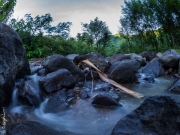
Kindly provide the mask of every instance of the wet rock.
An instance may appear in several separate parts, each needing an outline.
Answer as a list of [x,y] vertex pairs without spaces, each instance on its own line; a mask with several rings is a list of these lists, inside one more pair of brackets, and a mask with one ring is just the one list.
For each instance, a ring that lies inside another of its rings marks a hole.
[[98,53],[93,52],[88,54],[82,55],[80,55],[74,58],[74,63],[77,65],[82,61],[87,59],[91,61],[95,66],[103,72],[107,72],[107,71],[109,67],[109,66],[105,60],[105,57]]
[[141,56],[134,53],[130,53],[132,54],[125,54],[125,57],[126,55],[128,59],[136,61],[140,63],[140,66],[145,66],[146,62],[144,58]]
[[179,129],[180,123],[180,100],[178,96],[168,96],[164,95],[166,96],[155,96],[147,98],[140,106],[129,114],[122,118],[116,125],[113,130],[112,135],[163,135],[176,135],[180,134],[180,127]]
[[178,66],[180,57],[179,53],[172,49],[170,49],[168,50],[162,54],[162,55],[159,60],[160,63],[162,63],[163,67],[168,68],[173,68],[178,69]]
[[146,52],[142,52],[140,55],[144,58],[147,60],[145,61],[150,61],[156,57],[156,56],[155,52],[149,51],[144,51]]
[[76,56],[80,56],[77,54],[70,54],[65,57],[73,61]]
[[121,54],[116,54],[110,57],[108,60],[111,64],[111,65],[118,61],[121,61],[125,59],[128,59],[128,56],[125,55],[120,53]]
[[110,71],[109,78],[110,78],[115,81],[119,83],[126,83],[133,82],[135,79],[136,78],[135,75],[138,71],[140,67],[140,66],[139,62],[131,60],[124,60],[117,63],[113,63],[117,65],[116,66],[112,65],[113,68],[114,66],[113,70],[111,67],[111,73]]
[[90,70],[86,73],[85,72],[85,76],[86,80],[93,80],[100,79],[99,74],[96,72],[98,71]]
[[141,72],[145,74],[146,76],[157,77],[164,75],[164,67],[163,69],[162,64],[157,61],[152,62],[147,63],[147,65],[143,68]]
[[119,106],[120,105],[117,100],[110,95],[108,94],[102,93],[104,94],[99,94],[93,99],[92,104],[98,106],[104,106],[108,107]]
[[39,70],[37,74],[40,76],[44,76],[47,75],[47,70],[44,68],[43,68]]
[[32,121],[25,121],[27,122],[17,123],[16,123],[11,126],[7,129],[6,135],[63,135],[63,134],[49,127],[38,122]]
[[82,99],[86,99],[90,97],[89,92],[84,89],[80,91],[79,97]]
[[180,79],[177,80],[170,86],[169,91],[172,92],[176,93],[180,93]]
[[64,88],[72,88],[74,87],[76,82],[75,81],[75,80],[69,71],[65,69],[60,69],[56,71],[48,74],[44,77],[41,79],[40,79],[39,83],[41,88],[46,94],[50,94],[51,93],[56,92]]
[[154,83],[155,82],[154,78],[150,77],[146,77],[142,79],[145,80],[149,83]]
[[39,105],[43,100],[43,96],[41,91],[40,91],[38,82],[34,82],[36,81],[32,79],[31,80],[25,81],[22,87],[19,91],[19,95],[18,98],[21,104],[26,105],[28,105],[38,107]]
[[43,67],[40,65],[33,65],[31,62],[30,65],[31,69],[30,67],[31,71],[31,74],[34,74],[39,72],[39,69],[40,71]]
[[24,77],[26,74],[30,74],[30,70],[28,60],[26,56],[26,52],[23,46],[22,41],[20,37],[13,29],[6,25],[2,23],[0,23],[0,110],[4,107],[10,104],[11,98],[12,93],[15,82],[15,79],[18,78]]
[[70,90],[64,89],[60,91],[55,94],[51,95],[51,96],[47,102],[47,103],[45,107],[45,113],[57,113],[66,109],[69,107],[68,100],[69,99],[73,97],[74,97],[74,95]]
[[70,60],[67,58],[63,56],[58,54],[54,54],[54,55],[48,57],[43,64],[43,65],[48,71],[49,72],[53,72],[63,68],[63,69],[67,69],[73,76],[76,80],[77,81],[83,81],[84,79],[84,75],[82,71]]

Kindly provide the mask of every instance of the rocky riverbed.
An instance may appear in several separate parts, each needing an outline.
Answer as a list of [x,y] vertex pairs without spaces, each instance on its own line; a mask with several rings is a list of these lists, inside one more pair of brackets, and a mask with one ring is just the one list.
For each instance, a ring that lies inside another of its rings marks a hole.
[[[180,56],[175,50],[170,49],[161,54],[156,54],[148,51],[140,54],[119,54],[109,57],[105,57],[98,53],[94,52],[83,55],[71,54],[73,55],[64,56],[57,54],[41,59],[36,59],[28,63],[25,50],[22,46],[22,41],[15,31],[0,22],[0,51],[2,51],[0,59],[0,88],[1,126],[1,134],[14,135],[30,134],[33,135],[45,134],[58,135],[58,134],[65,135],[116,135],[130,135],[149,134],[153,135],[164,134],[180,134],[179,125],[179,119],[180,115],[179,104],[180,83],[179,78],[179,60]],[[127,94],[123,90],[119,90],[108,82],[103,82],[96,71],[85,64],[78,65],[81,61],[87,59],[93,63],[98,69],[107,75],[107,77],[128,88],[144,95],[142,98],[137,98]]]

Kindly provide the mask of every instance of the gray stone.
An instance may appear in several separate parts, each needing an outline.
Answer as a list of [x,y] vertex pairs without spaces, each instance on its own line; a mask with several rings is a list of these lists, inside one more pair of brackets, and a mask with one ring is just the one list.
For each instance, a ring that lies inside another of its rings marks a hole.
[[136,78],[135,75],[138,71],[140,67],[140,63],[136,61],[132,60],[124,60],[122,61],[113,63],[116,65],[114,66],[113,64],[112,67],[110,70],[109,78],[110,78],[115,81],[119,83],[126,83],[133,82],[135,79]]
[[56,71],[48,74],[47,75],[40,79],[39,83],[42,90],[43,91],[47,94],[48,94],[59,91],[60,90],[64,88],[73,88],[75,85],[75,80],[74,78],[68,70],[64,69],[60,69]]
[[164,95],[166,96],[155,96],[147,98],[140,106],[129,114],[122,118],[117,123],[113,130],[112,135],[179,135],[180,133],[180,127],[179,129],[180,123],[180,98],[177,96]]
[[12,91],[15,83],[15,79],[18,78],[24,77],[25,75],[30,74],[30,70],[28,60],[26,54],[26,52],[22,44],[22,41],[20,37],[13,29],[6,25],[2,23],[0,23],[0,111],[1,109],[1,108],[6,106],[10,103],[11,99]]
[[55,55],[50,56],[44,61],[43,65],[48,71],[49,72],[53,72],[63,68],[63,69],[67,69],[73,76],[76,80],[76,81],[80,81],[84,80],[84,75],[82,71],[70,60],[67,58],[63,56],[58,54],[53,54]]

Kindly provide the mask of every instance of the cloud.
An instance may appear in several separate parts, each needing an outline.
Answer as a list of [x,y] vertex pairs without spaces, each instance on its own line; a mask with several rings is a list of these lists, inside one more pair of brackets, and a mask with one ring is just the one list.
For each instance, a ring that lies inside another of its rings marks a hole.
[[113,33],[116,33],[118,29],[119,20],[121,13],[121,5],[123,5],[123,0],[30,0],[32,1],[26,0],[17,0],[17,4],[14,10],[14,17],[24,18],[22,17],[27,13],[31,13],[34,18],[37,15],[43,15],[47,13],[50,13],[54,20],[53,25],[57,25],[60,22],[66,22],[68,21],[73,23],[71,35],[75,36],[77,32],[81,32],[81,26],[80,22],[87,23],[88,23],[96,17],[99,17],[99,19],[106,22],[110,29]]

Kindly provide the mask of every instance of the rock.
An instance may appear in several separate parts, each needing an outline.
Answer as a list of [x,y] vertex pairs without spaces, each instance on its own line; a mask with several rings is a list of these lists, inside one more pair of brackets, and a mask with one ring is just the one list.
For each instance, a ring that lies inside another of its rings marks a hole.
[[75,81],[75,80],[69,71],[65,69],[60,69],[56,71],[48,74],[44,77],[41,79],[40,79],[39,83],[41,88],[46,94],[50,94],[51,93],[56,92],[64,88],[72,88],[74,87],[76,82]]
[[18,99],[20,100],[21,104],[26,105],[28,105],[38,107],[39,105],[43,100],[43,96],[41,90],[40,90],[38,82],[36,82],[37,80],[30,79],[32,80],[25,81],[21,89],[20,88]]
[[13,89],[15,83],[14,83],[16,78],[20,78],[26,76],[24,75],[30,74],[30,70],[28,60],[26,54],[26,52],[22,44],[22,41],[20,37],[13,29],[6,25],[2,23],[0,23],[0,110],[4,107],[10,104],[11,100],[12,93]]
[[118,61],[121,61],[125,59],[128,59],[128,56],[125,55],[120,53],[121,54],[116,54],[112,56],[108,59],[111,64],[111,65]]
[[[140,65],[137,61],[131,60],[124,60],[122,61],[121,61],[117,63],[116,62],[112,65],[113,69],[111,67],[110,71],[111,71],[109,75],[109,79],[110,78],[115,81],[119,83],[126,83],[133,82],[135,79],[135,75],[138,71],[140,67]],[[113,65],[116,64],[116,66]]]
[[144,58],[141,56],[134,53],[130,53],[132,54],[125,54],[125,57],[126,55],[128,59],[133,60],[134,60],[140,63],[140,66],[145,66],[146,62]]
[[7,130],[6,135],[63,135],[63,134],[49,127],[38,122],[32,121],[25,121],[27,122],[17,123],[16,123],[10,126]]
[[43,68],[39,70],[37,74],[40,76],[44,76],[47,75],[47,70],[44,68]]
[[162,54],[162,55],[159,60],[160,64],[161,62],[163,66],[165,68],[173,68],[178,69],[179,61],[180,57],[179,53],[172,49],[170,49],[168,50]]
[[73,61],[76,56],[80,56],[77,54],[70,54],[65,57]]
[[71,91],[66,89],[62,89],[62,90],[58,92],[55,94],[51,95],[51,96],[47,102],[46,106],[45,107],[45,113],[57,113],[64,110],[68,108],[69,106],[68,101],[67,103],[68,99],[69,99],[73,97],[74,97],[74,95]]
[[86,80],[93,80],[100,79],[99,74],[96,72],[98,71],[90,70],[86,73],[85,72],[85,76]]
[[157,77],[164,75],[164,67],[163,69],[162,64],[157,61],[152,62],[147,63],[147,65],[143,68],[141,72],[145,74],[146,76]]
[[180,127],[179,129],[180,123],[180,100],[178,96],[173,96],[167,95],[169,96],[163,95],[165,96],[155,96],[147,98],[139,107],[118,121],[116,125],[113,130],[112,135],[176,135],[180,134]]
[[74,58],[74,63],[77,65],[82,61],[87,59],[92,62],[95,66],[103,72],[107,72],[109,67],[109,66],[105,60],[105,57],[98,53],[93,52],[88,54],[82,55],[80,55]]
[[150,61],[156,57],[156,56],[155,52],[149,51],[144,51],[146,52],[142,52],[140,55],[144,58],[147,60],[145,61]]
[[82,99],[86,99],[90,97],[89,92],[84,89],[80,91],[80,93],[79,97]]
[[92,102],[93,105],[100,106],[112,107],[119,106],[120,105],[117,100],[110,95],[108,94],[99,94],[96,96],[95,97]]
[[179,79],[175,81],[170,87],[168,91],[176,93],[180,93],[180,79]]
[[58,54],[55,54],[47,58],[43,64],[43,65],[49,72],[53,72],[58,70],[59,69],[65,68],[66,69],[71,73],[76,80],[77,81],[83,81],[84,79],[84,75],[82,71],[70,60],[67,58],[63,56]]

